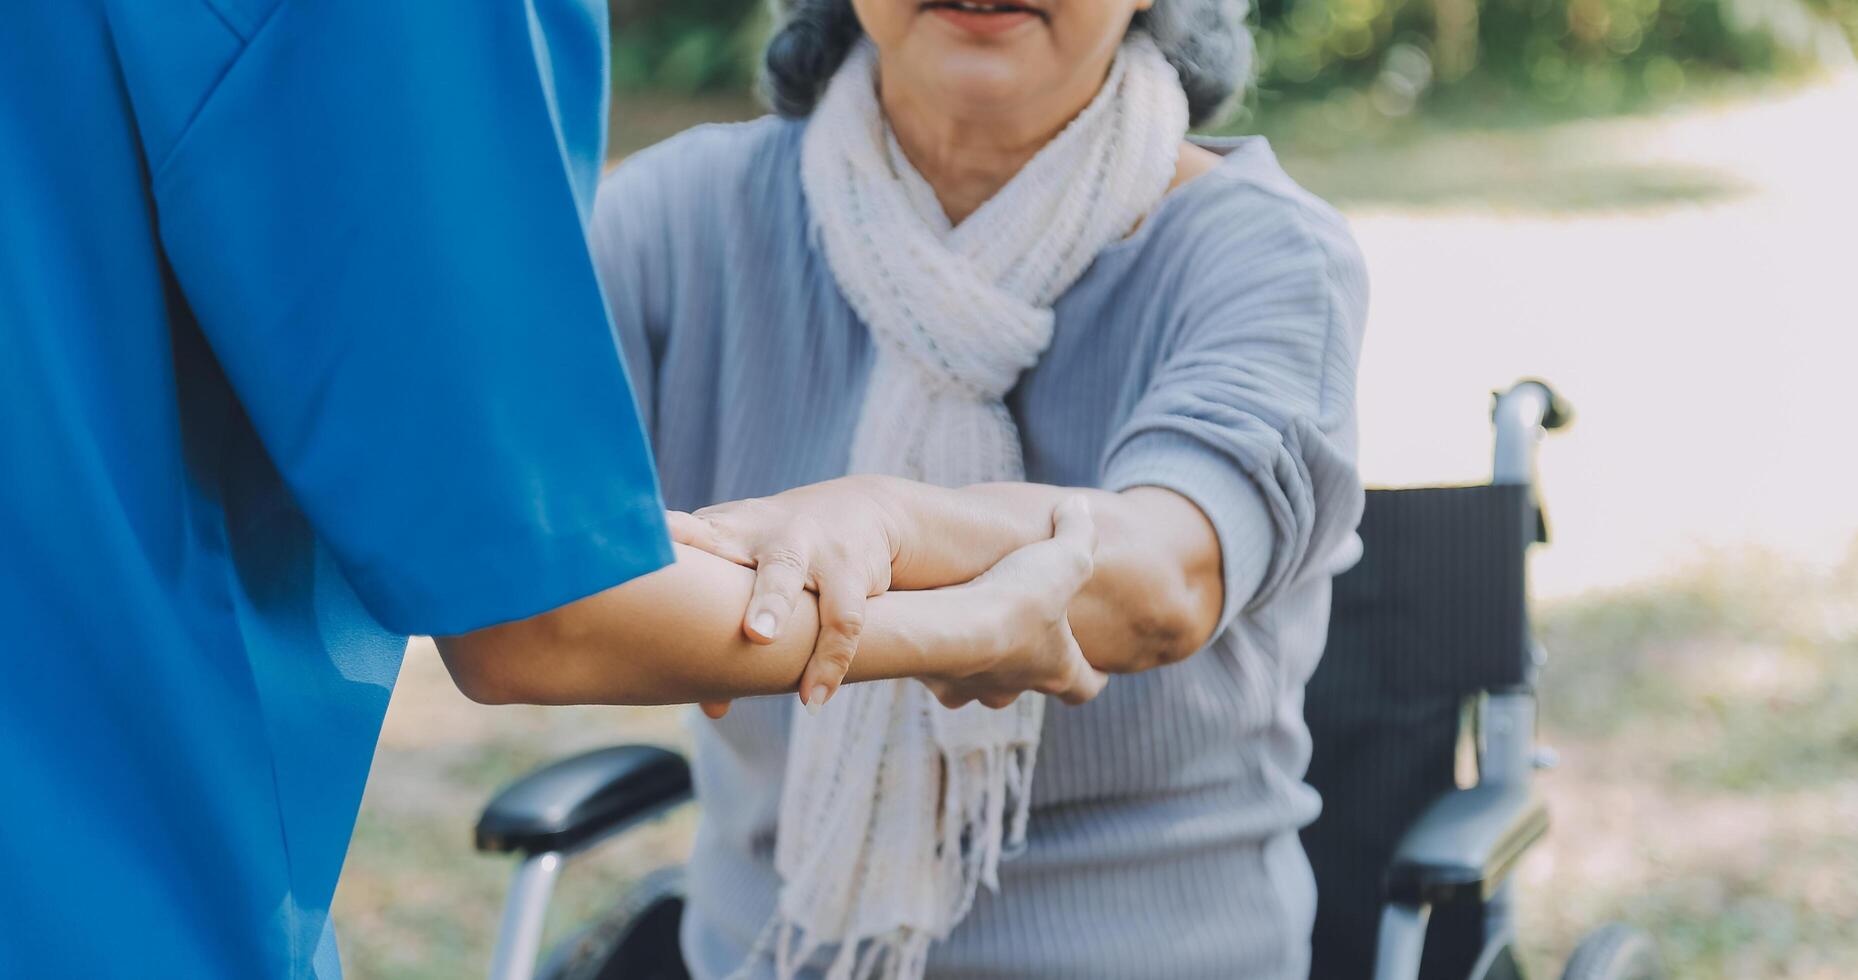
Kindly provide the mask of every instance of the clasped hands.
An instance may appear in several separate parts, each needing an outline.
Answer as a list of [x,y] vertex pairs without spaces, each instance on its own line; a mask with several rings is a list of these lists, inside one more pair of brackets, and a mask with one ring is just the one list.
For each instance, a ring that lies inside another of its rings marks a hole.
[[[998,709],[1030,690],[1079,705],[1100,693],[1108,678],[1085,659],[1068,621],[1069,604],[1092,576],[1097,531],[1083,497],[1069,497],[1054,509],[1050,536],[1009,552],[971,578],[971,562],[943,560],[934,553],[949,544],[927,539],[936,529],[916,520],[901,491],[908,482],[878,477],[847,477],[759,498],[730,502],[690,513],[670,512],[668,518],[673,540],[754,570],[756,575],[742,630],[752,642],[768,644],[780,636],[804,590],[818,595],[819,634],[797,692],[809,711],[816,711],[838,690],[855,658],[868,600],[891,590],[935,590],[959,601],[948,604],[954,633],[968,648],[965,656],[942,659],[930,652],[920,679],[945,706],[956,707],[975,701]],[[727,712],[729,702],[706,702],[702,709],[713,719]]]

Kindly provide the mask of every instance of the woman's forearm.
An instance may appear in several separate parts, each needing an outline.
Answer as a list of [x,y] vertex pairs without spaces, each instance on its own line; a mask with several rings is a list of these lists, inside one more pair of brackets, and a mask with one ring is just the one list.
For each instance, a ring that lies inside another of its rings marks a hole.
[[[755,576],[752,569],[679,545],[675,565],[539,616],[458,636],[437,638],[440,651],[462,691],[482,702],[651,704],[722,700],[758,695],[795,692],[818,635],[817,606],[810,595],[795,605],[793,617],[772,644],[751,643],[740,628]],[[958,673],[982,668],[989,658],[986,630],[975,627],[993,613],[984,594],[897,591],[871,600],[850,681]]]
[[898,554],[892,573],[896,588],[929,588],[970,579],[1009,551],[1044,533],[1054,501],[1082,494],[1089,501],[1099,537],[1093,576],[1071,605],[1071,626],[1087,658],[1099,669],[1115,672],[1139,671],[1186,658],[1209,642],[1224,598],[1220,551],[1212,525],[1194,503],[1165,488],[1139,487],[1118,493],[1024,483],[997,483],[952,490],[901,480],[888,480],[880,489],[894,504],[901,528]]

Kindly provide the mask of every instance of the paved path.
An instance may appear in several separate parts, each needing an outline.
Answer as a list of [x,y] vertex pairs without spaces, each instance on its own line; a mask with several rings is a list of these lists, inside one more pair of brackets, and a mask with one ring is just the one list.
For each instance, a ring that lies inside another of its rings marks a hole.
[[[1530,133],[1531,147],[1573,149],[1588,166],[1610,165],[1625,178],[1708,187],[1688,201],[1614,204],[1583,212],[1363,203],[1347,207],[1375,281],[1370,335],[1363,373],[1363,471],[1379,484],[1477,479],[1487,474],[1486,390],[1528,373],[1554,380],[1580,408],[1580,423],[1543,452],[1544,482],[1558,541],[1536,561],[1537,585],[1545,595],[1565,594],[1661,574],[1715,549],[1758,545],[1804,561],[1827,564],[1858,553],[1858,442],[1852,424],[1858,376],[1858,78],[1848,76],[1782,97],[1686,111],[1674,116],[1581,122]],[[1516,179],[1544,179],[1529,165]]]

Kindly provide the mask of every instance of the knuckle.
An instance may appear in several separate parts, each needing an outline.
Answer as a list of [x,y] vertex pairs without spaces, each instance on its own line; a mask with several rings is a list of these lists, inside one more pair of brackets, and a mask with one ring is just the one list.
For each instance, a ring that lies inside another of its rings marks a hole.
[[1009,614],[1011,622],[1020,630],[1027,633],[1043,633],[1053,626],[1063,607],[1052,597],[1046,595],[1041,591],[1026,591],[1017,596]]
[[1071,551],[1071,569],[1076,576],[1083,580],[1088,580],[1094,572],[1094,559],[1090,553],[1080,549]]
[[841,604],[827,615],[827,624],[830,629],[850,639],[856,639],[862,632],[865,622],[865,610],[860,605],[849,605]]
[[691,516],[702,531],[719,538],[734,538],[738,536],[738,530],[730,519],[732,515],[727,510],[717,509],[707,509],[693,512]]
[[1043,633],[1050,636],[1053,642],[1059,642],[1068,631],[1068,607],[1063,601],[1053,599],[1038,604],[1035,611],[1038,618],[1036,623]]
[[854,658],[852,649],[843,645],[832,645],[819,651],[817,658],[823,665],[842,675],[849,670]]
[[848,592],[855,591],[866,597],[880,594],[888,588],[890,576],[890,566],[887,553],[881,561],[877,556],[859,553],[843,546],[835,545],[830,551],[829,558],[818,563],[822,568],[827,569],[836,580],[846,584]]
[[804,570],[808,565],[808,561],[800,548],[790,542],[780,542],[761,551],[756,558],[758,565],[765,568]]
[[841,535],[827,535],[823,527],[809,519],[800,524],[820,542],[817,550],[824,558],[824,563],[835,565],[848,565],[852,550]]
[[1041,680],[1038,687],[1041,693],[1052,695],[1061,695],[1077,687],[1077,672],[1075,667],[1067,664],[1053,672],[1051,676]]

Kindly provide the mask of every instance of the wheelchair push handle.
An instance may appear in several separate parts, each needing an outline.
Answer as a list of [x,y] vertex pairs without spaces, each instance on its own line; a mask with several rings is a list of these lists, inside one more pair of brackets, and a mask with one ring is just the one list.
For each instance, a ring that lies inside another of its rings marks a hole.
[[1570,401],[1545,380],[1538,378],[1523,378],[1506,391],[1493,393],[1493,417],[1497,416],[1503,403],[1509,399],[1525,400],[1530,403],[1539,403],[1539,415],[1534,419],[1536,424],[1551,432],[1572,425],[1576,415],[1574,407]]
[[1570,426],[1574,418],[1574,407],[1548,383],[1539,379],[1523,379],[1504,392],[1494,393],[1493,422],[1495,428],[1496,444],[1493,466],[1493,484],[1533,484],[1535,473],[1535,449],[1542,433]]

